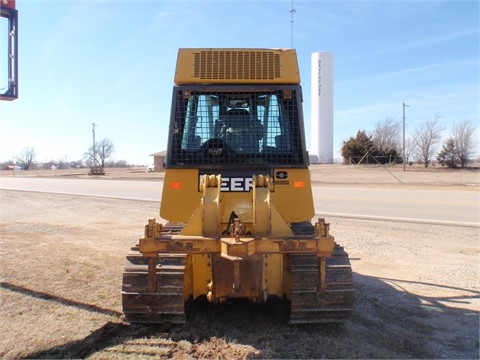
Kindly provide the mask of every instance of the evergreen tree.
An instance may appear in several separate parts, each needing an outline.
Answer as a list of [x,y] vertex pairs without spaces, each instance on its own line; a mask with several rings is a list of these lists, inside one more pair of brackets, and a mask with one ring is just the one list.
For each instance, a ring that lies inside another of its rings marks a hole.
[[443,166],[454,167],[456,167],[457,153],[455,145],[455,140],[451,137],[450,137],[446,140],[445,140],[441,151],[438,153],[437,158],[438,162]]
[[361,131],[359,130],[355,138],[352,137],[348,140],[343,142],[342,150],[341,150],[343,159],[346,164],[351,162],[356,163],[367,163],[367,155],[377,155],[377,152],[373,144],[372,138],[363,130]]

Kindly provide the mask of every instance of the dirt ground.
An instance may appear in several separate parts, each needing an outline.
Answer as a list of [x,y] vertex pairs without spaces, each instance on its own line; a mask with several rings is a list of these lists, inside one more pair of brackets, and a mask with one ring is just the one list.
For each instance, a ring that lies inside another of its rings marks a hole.
[[[479,359],[480,271],[480,227],[401,223],[329,217],[331,232],[350,254],[354,275],[356,298],[353,316],[342,325],[288,326],[284,312],[276,306],[258,307],[243,303],[212,308],[203,306],[188,311],[188,324],[181,326],[158,325],[152,326],[129,325],[122,321],[120,289],[125,254],[141,235],[148,218],[157,216],[158,204],[150,202],[0,190],[1,210],[0,237],[0,358],[87,358],[91,359],[132,358],[223,359],[240,358],[410,358]],[[455,187],[474,192],[479,192],[479,174],[477,170],[457,171],[409,169],[406,173],[399,169],[321,166],[312,168],[314,182],[356,186],[360,184],[406,187],[438,186]],[[163,175],[136,170],[106,172],[109,178],[156,180]],[[89,177],[84,173],[62,171],[54,176]],[[43,172],[26,172],[20,176],[52,176]]]

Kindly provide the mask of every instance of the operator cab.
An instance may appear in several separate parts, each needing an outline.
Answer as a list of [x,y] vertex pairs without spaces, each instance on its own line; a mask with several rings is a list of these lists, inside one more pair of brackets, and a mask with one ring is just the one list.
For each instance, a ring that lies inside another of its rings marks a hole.
[[221,164],[222,166],[264,168],[272,166],[306,167],[307,162],[301,117],[301,86],[262,86],[262,90],[254,90],[250,87],[228,86],[198,86],[176,86],[174,90],[171,133],[169,139],[167,167],[198,168]]

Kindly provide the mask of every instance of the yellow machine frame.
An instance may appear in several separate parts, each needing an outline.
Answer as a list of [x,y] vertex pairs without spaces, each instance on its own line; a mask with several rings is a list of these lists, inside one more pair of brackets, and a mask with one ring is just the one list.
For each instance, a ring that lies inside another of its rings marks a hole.
[[[150,323],[168,321],[181,323],[185,321],[185,301],[205,296],[210,302],[218,303],[230,298],[245,298],[261,303],[273,295],[290,302],[290,324],[336,321],[349,315],[353,305],[352,275],[348,256],[329,233],[329,226],[322,217],[312,224],[315,213],[304,133],[300,77],[295,49],[179,49],[175,74],[169,137],[160,213],[166,224],[150,219],[138,244],[127,257],[122,294],[124,312],[129,321]],[[236,137],[246,136],[246,145],[253,131],[255,146],[242,145],[235,149],[227,142],[229,131],[226,114],[238,110],[231,124],[248,124],[234,128]],[[227,130],[224,139],[216,127]],[[236,117],[248,113],[247,121]]]
[[[149,260],[149,287],[153,292],[156,282],[156,266],[158,253],[185,253],[193,255],[187,260],[187,274],[190,268],[192,282],[185,284],[185,299],[208,293],[211,297],[211,291],[207,288],[212,281],[211,260],[206,254],[217,254],[223,258],[232,261],[233,266],[239,262],[260,255],[266,255],[264,266],[266,270],[262,278],[264,294],[274,294],[280,297],[288,291],[281,277],[284,261],[283,254],[314,254],[321,259],[330,256],[334,247],[334,238],[329,233],[329,226],[323,219],[319,219],[315,225],[315,237],[301,237],[295,235],[272,201],[276,190],[280,186],[275,186],[268,175],[253,176],[253,190],[249,193],[242,193],[244,198],[248,196],[251,203],[251,218],[243,216],[244,221],[236,220],[227,235],[222,235],[222,229],[229,225],[223,207],[230,209],[228,198],[234,195],[238,198],[239,194],[223,193],[220,186],[222,182],[220,175],[204,175],[200,186],[202,195],[194,211],[184,209],[184,214],[192,214],[179,235],[167,235],[162,232],[162,225],[151,219],[145,229],[145,236],[139,240],[140,250]],[[177,211],[185,205],[182,197],[176,197]],[[167,191],[162,202],[167,198],[172,192]],[[291,207],[292,217],[297,212]],[[297,184],[292,186],[300,186],[300,179]],[[325,278],[320,282],[325,285]],[[252,297],[247,293],[244,297]],[[233,200],[238,205],[239,201]]]

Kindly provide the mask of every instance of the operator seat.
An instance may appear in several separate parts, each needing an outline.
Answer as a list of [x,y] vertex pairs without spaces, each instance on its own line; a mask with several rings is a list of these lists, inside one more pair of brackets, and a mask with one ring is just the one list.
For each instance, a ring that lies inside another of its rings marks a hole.
[[248,111],[244,109],[233,109],[228,111],[223,120],[222,135],[229,146],[237,153],[259,153],[259,142],[262,137],[262,126],[260,121],[251,119]]

